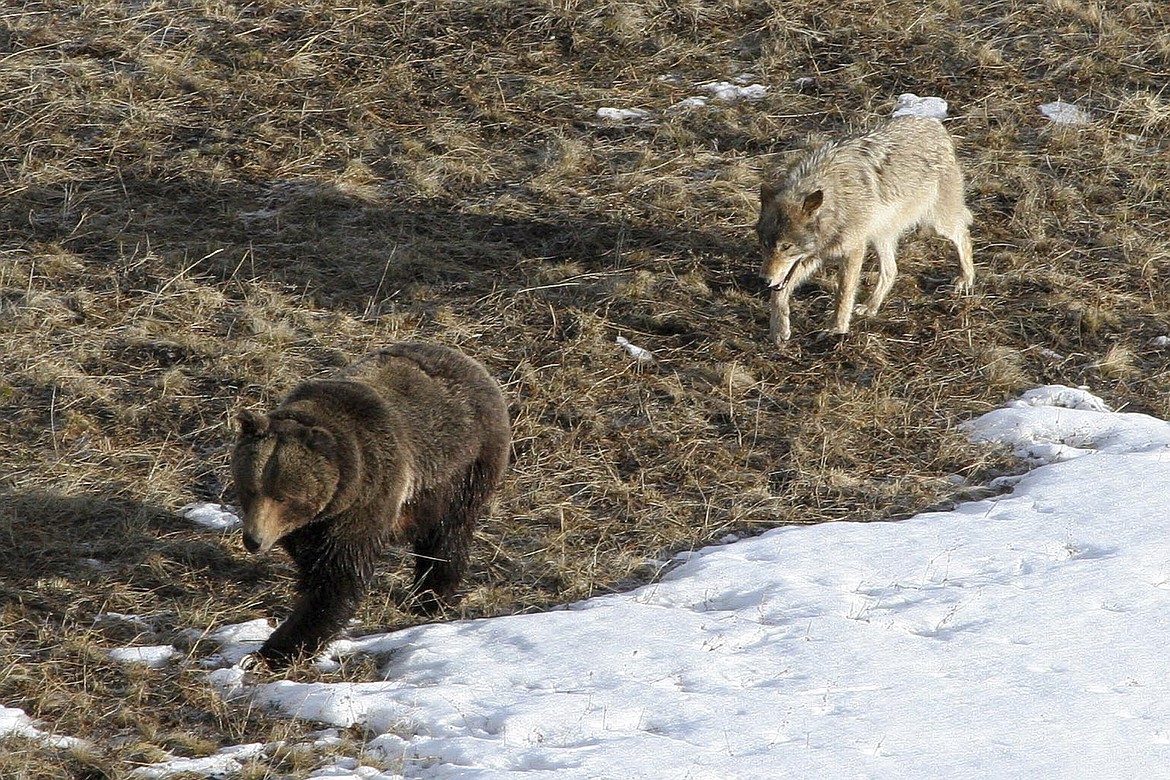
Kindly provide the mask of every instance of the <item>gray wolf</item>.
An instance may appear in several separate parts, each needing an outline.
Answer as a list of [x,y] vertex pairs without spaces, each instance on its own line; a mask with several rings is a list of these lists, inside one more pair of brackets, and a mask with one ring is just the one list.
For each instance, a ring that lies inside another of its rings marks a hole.
[[[937,119],[906,116],[889,120],[869,132],[812,148],[789,166],[775,183],[763,183],[760,194],[761,206],[756,230],[763,256],[761,275],[770,288],[770,337],[778,345],[790,337],[790,297],[825,262],[837,264],[838,278],[832,333],[847,334],[853,313],[870,316],[877,313],[896,278],[896,248],[904,233],[922,226],[950,240],[957,249],[961,274],[953,282],[960,292],[971,289],[975,276],[969,232],[972,216],[964,202],[964,180],[950,135]],[[867,246],[873,246],[879,262],[878,280],[867,303],[854,307]]]

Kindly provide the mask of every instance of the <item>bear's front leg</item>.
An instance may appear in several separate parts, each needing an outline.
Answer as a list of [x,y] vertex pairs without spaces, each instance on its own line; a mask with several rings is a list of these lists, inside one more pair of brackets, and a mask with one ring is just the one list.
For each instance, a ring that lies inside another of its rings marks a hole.
[[286,545],[300,571],[297,601],[289,618],[275,630],[257,653],[272,668],[283,668],[298,657],[317,653],[346,626],[367,592],[371,569],[367,556],[358,555],[346,545],[310,526],[289,536]]
[[315,585],[301,591],[292,613],[287,620],[278,627],[258,651],[259,656],[272,668],[283,668],[298,658],[317,653],[346,625],[355,612],[365,590],[356,583],[335,583],[333,587],[328,589]]

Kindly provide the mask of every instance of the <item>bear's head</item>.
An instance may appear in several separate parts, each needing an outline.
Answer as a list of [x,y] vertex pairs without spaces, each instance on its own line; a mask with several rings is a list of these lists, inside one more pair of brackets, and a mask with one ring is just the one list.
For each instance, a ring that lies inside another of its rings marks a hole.
[[237,494],[243,509],[243,542],[249,552],[264,553],[285,536],[323,516],[338,496],[342,475],[343,454],[335,437],[330,431],[307,420],[276,413],[270,416],[245,410],[238,417],[240,432],[232,455],[232,468]]

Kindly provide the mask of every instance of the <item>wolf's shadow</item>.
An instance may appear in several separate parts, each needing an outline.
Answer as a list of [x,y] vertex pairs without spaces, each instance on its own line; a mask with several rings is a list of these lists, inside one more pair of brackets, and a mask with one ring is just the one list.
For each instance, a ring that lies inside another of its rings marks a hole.
[[[68,190],[54,186],[28,186],[0,206],[0,228],[17,241],[55,244],[92,259],[116,264],[129,251],[148,251],[150,264],[163,264],[169,273],[194,272],[227,281],[236,278],[260,278],[304,291],[324,304],[363,311],[372,301],[423,286],[442,291],[526,284],[525,277],[541,266],[572,263],[589,273],[624,267],[627,256],[652,256],[673,264],[702,263],[714,288],[763,289],[755,277],[756,253],[747,230],[742,237],[618,216],[568,213],[550,208],[533,218],[473,209],[454,199],[427,197],[391,186],[384,197],[370,200],[321,181],[225,183],[184,179],[162,180],[124,172],[116,186],[102,181],[79,183]],[[76,203],[85,203],[84,219]]]

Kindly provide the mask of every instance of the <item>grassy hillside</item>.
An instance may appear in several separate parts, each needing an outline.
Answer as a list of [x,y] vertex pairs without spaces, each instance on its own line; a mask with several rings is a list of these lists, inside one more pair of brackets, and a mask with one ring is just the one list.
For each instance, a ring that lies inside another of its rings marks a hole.
[[[971,464],[956,424],[1037,383],[1086,384],[1121,407],[1168,416],[1167,349],[1149,342],[1170,332],[1168,221],[1170,12],[1163,2],[1018,1],[795,4],[748,0],[344,3],[47,1],[0,10],[0,535],[0,705],[21,707],[48,728],[92,743],[69,752],[11,739],[0,759],[2,776],[113,778],[169,752],[199,756],[227,744],[300,737],[313,729],[221,703],[192,660],[152,672],[109,661],[109,647],[166,642],[201,651],[190,629],[285,613],[292,571],[282,554],[252,559],[236,538],[199,531],[174,513],[191,500],[233,501],[227,465],[236,410],[268,406],[301,379],[322,374],[391,339],[439,339],[480,358],[505,385],[515,425],[515,463],[494,515],[478,530],[466,600],[449,618],[489,616],[543,608],[644,582],[671,552],[782,524],[894,518],[958,498],[1010,463],[999,453]],[[837,135],[887,116],[901,92],[945,97],[967,175],[978,276],[974,294],[959,298],[939,285],[954,275],[955,254],[944,240],[911,237],[902,245],[902,273],[883,313],[840,341],[813,337],[829,316],[833,283],[825,276],[796,296],[791,344],[772,348],[754,238],[758,185],[809,134]],[[408,584],[406,559],[389,561],[361,616],[365,630],[412,624],[390,597]],[[769,89],[764,99],[671,110],[705,83],[747,75]],[[320,755],[293,748],[253,768],[253,777],[302,776]],[[1036,107],[1060,98],[1093,112],[1090,125],[1054,126]],[[621,124],[597,118],[598,107],[644,108],[646,120]],[[620,335],[658,357],[641,366],[614,343]],[[101,617],[112,612],[139,615],[149,626]],[[338,752],[361,750],[357,733]]]

